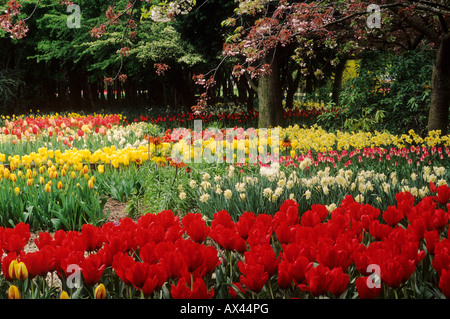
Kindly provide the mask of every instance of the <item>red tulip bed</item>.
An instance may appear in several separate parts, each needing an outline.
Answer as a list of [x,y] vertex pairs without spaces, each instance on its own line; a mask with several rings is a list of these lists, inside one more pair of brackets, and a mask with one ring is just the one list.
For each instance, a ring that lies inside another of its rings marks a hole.
[[[85,223],[81,231],[58,230],[53,235],[42,231],[34,241],[37,251],[27,252],[23,249],[30,239],[29,225],[21,223],[12,228],[0,228],[0,244],[4,253],[2,259],[1,297],[14,296],[24,298],[85,298],[224,299],[230,298],[243,299],[339,298],[343,299],[368,298],[450,298],[450,239],[448,234],[450,189],[447,185],[433,186],[433,195],[417,200],[408,192],[396,194],[396,204],[382,212],[368,204],[359,204],[349,195],[330,213],[324,205],[312,205],[309,211],[299,214],[298,205],[294,200],[286,200],[274,215],[244,212],[235,223],[226,210],[216,212],[212,221],[208,224],[199,213],[189,213],[181,218],[169,210],[141,216],[136,222],[127,217],[117,224],[107,223],[97,227]],[[50,276],[54,282],[46,281]]]

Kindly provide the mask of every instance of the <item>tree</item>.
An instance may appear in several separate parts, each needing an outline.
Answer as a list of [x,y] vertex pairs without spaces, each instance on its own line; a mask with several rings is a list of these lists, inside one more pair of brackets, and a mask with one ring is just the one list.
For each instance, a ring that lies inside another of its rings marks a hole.
[[[428,45],[435,49],[436,54],[432,75],[432,89],[428,123],[428,130],[441,130],[445,135],[449,123],[450,85],[450,33],[449,29],[450,7],[447,0],[377,0],[370,3],[361,0],[349,1],[309,1],[299,2],[284,0],[261,0],[249,1],[239,0],[235,11],[236,15],[225,20],[223,25],[235,28],[224,46],[224,54],[233,57],[239,56],[243,59],[234,67],[233,74],[239,76],[246,74],[253,81],[258,80],[258,92],[260,107],[263,111],[261,125],[278,125],[280,87],[278,79],[279,75],[279,51],[289,45],[296,47],[292,58],[300,65],[300,72],[305,76],[324,77],[323,67],[312,70],[308,68],[315,57],[314,46],[320,43],[322,48],[330,51],[329,65],[338,66],[340,61],[362,51],[380,47],[390,50],[407,47],[412,38],[415,44]],[[150,17],[156,21],[172,21],[177,15],[189,13],[196,4],[193,0],[175,0],[168,2],[161,2],[142,12],[144,17]],[[20,14],[21,4],[17,1],[8,1],[6,13],[0,16],[1,27],[19,38],[24,36],[27,30],[25,19],[14,19]],[[137,0],[130,2],[121,12],[109,6],[107,13],[107,24],[93,29],[92,33],[98,35],[106,32],[106,25],[113,24],[136,5]],[[196,78],[208,89],[214,84],[215,80],[200,75]],[[205,103],[207,96],[203,93],[201,103]]]

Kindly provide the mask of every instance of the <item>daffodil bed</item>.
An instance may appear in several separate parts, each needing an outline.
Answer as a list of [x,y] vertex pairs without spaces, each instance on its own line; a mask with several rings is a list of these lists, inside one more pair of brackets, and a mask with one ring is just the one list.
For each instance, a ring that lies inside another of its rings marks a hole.
[[[291,298],[442,298],[450,296],[449,213],[449,135],[441,136],[439,131],[422,137],[410,131],[400,136],[385,132],[328,132],[317,126],[293,126],[263,130],[244,128],[193,131],[187,129],[162,131],[159,127],[142,119],[129,124],[123,116],[95,114],[90,116],[68,115],[5,118],[0,139],[0,241],[3,252],[0,296],[4,297],[41,298]],[[104,205],[110,197],[129,204],[135,215],[123,219],[118,223],[105,223]],[[31,232],[39,232],[33,252],[23,251]],[[57,278],[57,285],[46,282],[48,275]]]

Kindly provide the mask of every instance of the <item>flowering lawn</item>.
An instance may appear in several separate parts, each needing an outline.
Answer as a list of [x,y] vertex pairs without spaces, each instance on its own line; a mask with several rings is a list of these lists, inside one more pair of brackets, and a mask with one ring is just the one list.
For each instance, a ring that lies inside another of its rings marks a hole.
[[[449,179],[450,138],[435,132],[421,138],[412,130],[402,135],[393,135],[386,132],[328,132],[317,126],[295,125],[265,130],[240,127],[196,131],[185,127],[181,129],[164,127],[157,121],[143,116],[129,123],[123,115],[67,115],[4,118],[0,137],[0,246],[3,251],[0,296],[14,298],[218,298],[343,298],[445,298],[450,296]],[[109,197],[128,204],[130,216],[117,223],[106,223],[105,204]],[[33,251],[24,250],[32,233],[38,233]],[[309,117],[316,113],[311,111],[299,117]]]

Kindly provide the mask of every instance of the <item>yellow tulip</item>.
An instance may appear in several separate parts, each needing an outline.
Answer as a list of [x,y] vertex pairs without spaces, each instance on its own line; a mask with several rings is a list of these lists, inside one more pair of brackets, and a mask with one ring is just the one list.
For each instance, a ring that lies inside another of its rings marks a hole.
[[17,268],[18,262],[17,260],[12,260],[10,264],[9,265],[8,270],[8,274],[11,279],[15,279],[16,278],[15,273],[15,269]]
[[15,277],[20,280],[26,280],[28,277],[28,271],[26,266],[25,263],[22,262],[18,262],[15,267]]
[[11,285],[8,291],[8,299],[21,299],[21,296],[19,291],[16,285]]
[[14,191],[16,195],[19,195],[20,193],[20,188],[19,187],[15,187]]
[[70,298],[67,292],[63,290],[60,296],[60,299],[70,299]]
[[104,284],[100,284],[95,288],[94,295],[95,299],[106,299],[106,290]]
[[62,189],[63,187],[63,185],[62,181],[59,181],[57,185],[58,189]]
[[99,165],[98,168],[98,172],[101,174],[105,173],[104,172],[104,165]]
[[51,191],[51,185],[49,181],[45,186],[44,189],[46,192],[50,193]]

